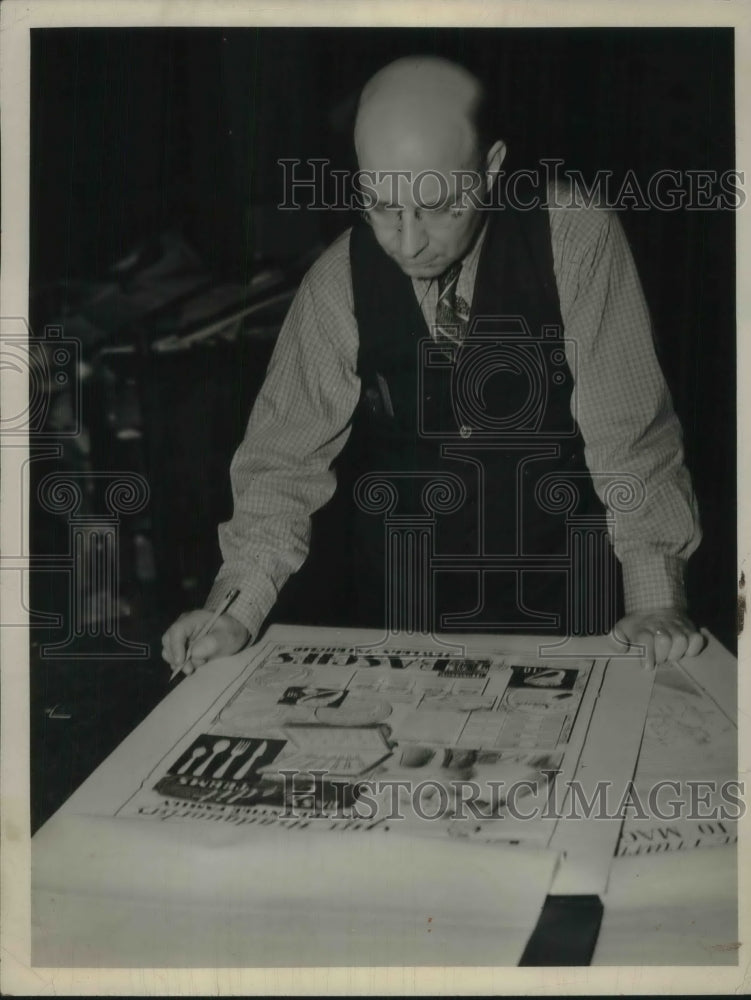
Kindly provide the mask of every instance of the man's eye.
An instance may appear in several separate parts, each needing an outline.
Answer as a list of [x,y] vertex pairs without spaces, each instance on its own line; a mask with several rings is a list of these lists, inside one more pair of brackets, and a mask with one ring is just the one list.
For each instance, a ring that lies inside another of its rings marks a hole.
[[463,214],[464,208],[461,204],[455,203],[445,203],[431,207],[426,206],[422,211],[433,216],[448,216],[456,218]]
[[457,204],[449,204],[441,206],[439,209],[435,210],[434,214],[449,218],[456,219],[460,217],[464,214],[464,207]]

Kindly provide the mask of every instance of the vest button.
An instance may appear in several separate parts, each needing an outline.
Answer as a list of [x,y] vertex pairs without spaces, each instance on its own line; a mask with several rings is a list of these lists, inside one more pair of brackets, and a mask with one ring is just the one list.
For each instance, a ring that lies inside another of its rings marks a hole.
[[472,429],[467,425],[462,425],[459,430],[461,438],[466,439],[470,437],[472,433]]

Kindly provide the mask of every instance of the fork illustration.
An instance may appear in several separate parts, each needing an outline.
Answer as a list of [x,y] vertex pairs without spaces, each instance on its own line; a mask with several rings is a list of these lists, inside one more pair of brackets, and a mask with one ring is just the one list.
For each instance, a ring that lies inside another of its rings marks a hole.
[[255,761],[261,758],[268,747],[268,743],[264,739],[248,760],[244,763],[233,777],[237,779],[243,778],[248,772]]
[[228,770],[234,759],[245,753],[250,746],[250,742],[246,740],[242,740],[233,746],[227,759],[214,773],[214,777],[219,778],[223,776]]

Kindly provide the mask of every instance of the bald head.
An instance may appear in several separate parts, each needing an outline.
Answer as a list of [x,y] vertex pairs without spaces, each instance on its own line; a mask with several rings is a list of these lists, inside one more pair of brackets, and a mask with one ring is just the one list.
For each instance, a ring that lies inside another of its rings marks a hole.
[[477,123],[485,95],[480,82],[465,69],[444,59],[420,56],[400,59],[379,71],[366,85],[361,95],[355,126],[355,144],[361,168],[369,170],[433,170],[446,171],[478,168],[481,154]]
[[499,140],[489,146],[487,133],[478,125],[486,102],[482,85],[467,70],[444,59],[432,57],[406,57],[386,66],[369,81],[362,93],[355,125],[355,140],[363,197],[363,213],[381,247],[410,278],[435,278],[467,254],[481,228],[483,216],[482,204],[474,197],[490,190],[491,179],[503,160],[505,145]]

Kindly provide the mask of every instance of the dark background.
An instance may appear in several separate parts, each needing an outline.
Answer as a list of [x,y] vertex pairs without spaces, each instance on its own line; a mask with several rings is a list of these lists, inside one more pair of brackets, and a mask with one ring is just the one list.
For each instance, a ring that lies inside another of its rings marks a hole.
[[[613,171],[613,191],[629,169],[643,184],[657,169],[729,171],[734,165],[733,31],[728,29],[439,29],[263,29],[65,30],[32,31],[31,124],[31,320],[35,335],[72,308],[83,282],[104,281],[113,262],[165,232],[174,233],[195,251],[212,283],[244,285],[268,261],[279,264],[293,284],[301,262],[349,225],[352,217],[342,212],[277,212],[283,196],[278,158],[328,157],[335,168],[351,166],[350,119],[358,89],[377,68],[400,55],[427,51],[459,60],[486,80],[497,107],[498,133],[510,146],[509,168],[556,156],[591,180],[598,168]],[[273,337],[247,344],[164,364],[141,352],[134,372],[115,371],[112,384],[94,381],[84,395],[84,422],[106,462],[101,418],[119,384],[137,383],[144,446],[126,459],[151,482],[151,507],[137,529],[154,551],[151,570],[124,552],[121,585],[128,600],[121,628],[155,649],[151,659],[134,662],[32,658],[33,822],[41,822],[168,689],[157,640],[175,612],[201,601],[216,564],[215,523],[229,511],[226,468],[266,364]],[[652,312],[660,356],[684,429],[687,457],[702,512],[704,542],[689,566],[689,591],[694,617],[733,649],[736,635],[735,322],[734,218],[732,211],[680,211],[621,211]],[[31,515],[35,552],[63,551],[67,526],[36,512]],[[32,580],[32,607],[65,612],[66,594],[48,573]],[[128,344],[148,336],[148,322],[112,335]],[[58,638],[50,627],[35,629],[34,648]],[[185,566],[186,552],[194,552],[203,572]],[[113,452],[108,469],[120,468],[125,456]]]

